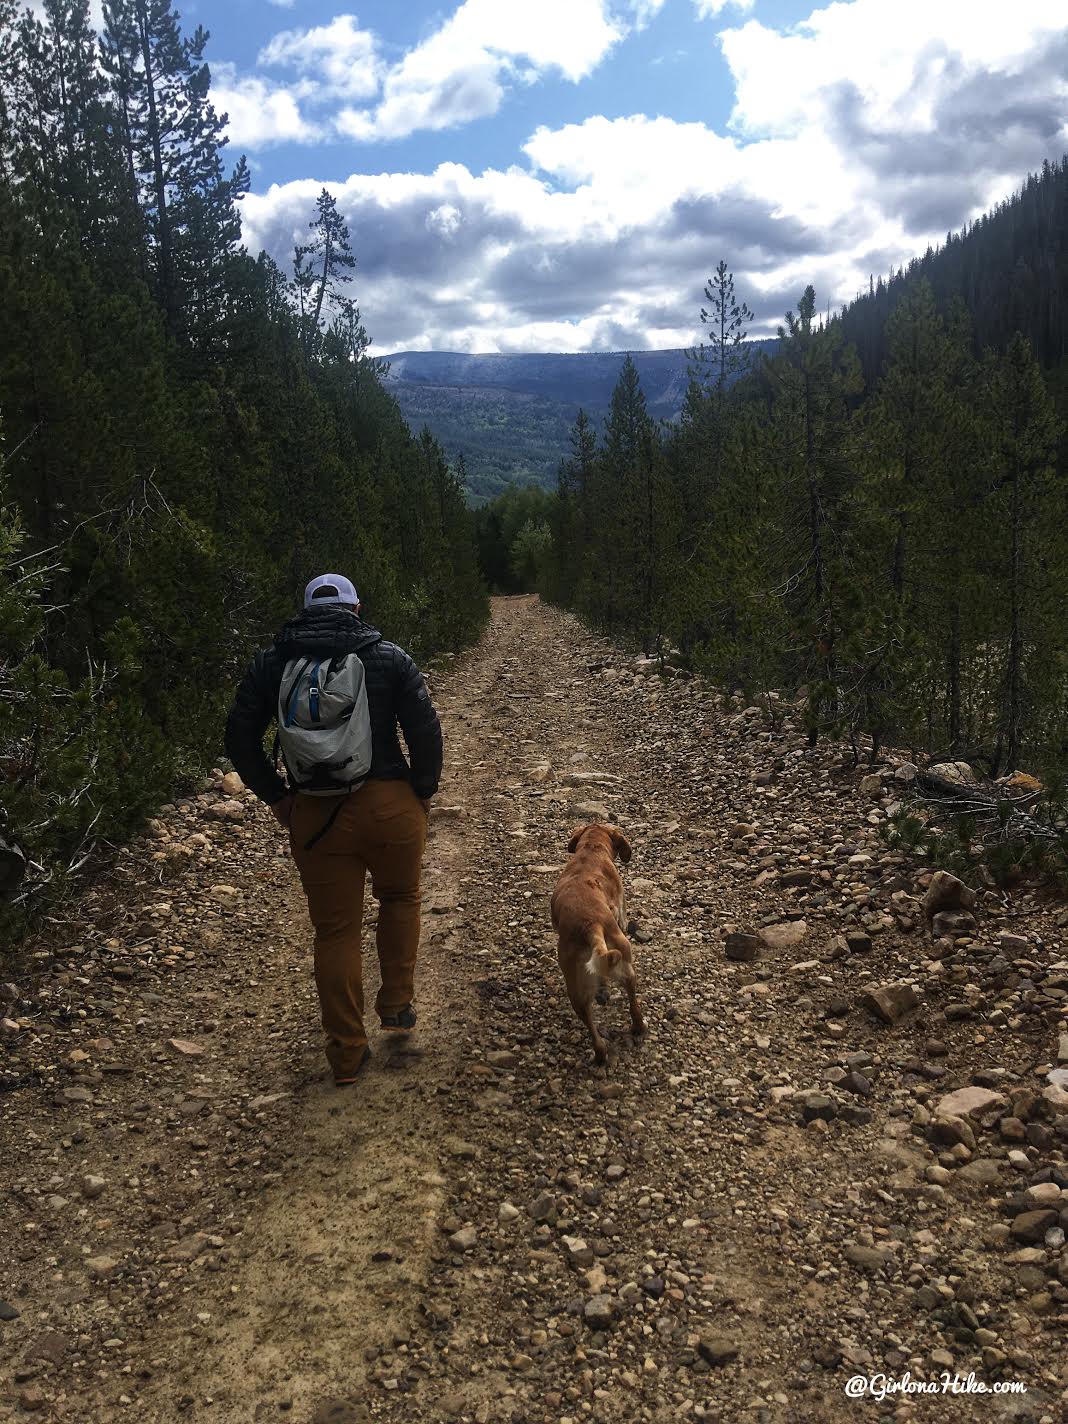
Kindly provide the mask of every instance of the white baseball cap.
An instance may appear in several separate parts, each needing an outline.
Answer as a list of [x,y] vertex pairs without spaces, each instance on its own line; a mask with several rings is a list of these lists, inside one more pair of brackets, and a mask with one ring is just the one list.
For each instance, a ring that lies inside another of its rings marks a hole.
[[348,578],[337,574],[323,574],[312,579],[306,586],[304,597],[304,607],[339,605],[358,605],[359,597],[353,584]]

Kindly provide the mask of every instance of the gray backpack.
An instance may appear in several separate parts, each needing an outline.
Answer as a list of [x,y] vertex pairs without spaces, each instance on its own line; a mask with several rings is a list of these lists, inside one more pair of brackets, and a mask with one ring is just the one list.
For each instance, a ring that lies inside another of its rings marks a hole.
[[288,660],[281,679],[278,709],[278,740],[292,790],[313,795],[329,796],[352,791],[365,781],[371,768],[372,741],[363,662],[355,652],[328,658],[305,657]]

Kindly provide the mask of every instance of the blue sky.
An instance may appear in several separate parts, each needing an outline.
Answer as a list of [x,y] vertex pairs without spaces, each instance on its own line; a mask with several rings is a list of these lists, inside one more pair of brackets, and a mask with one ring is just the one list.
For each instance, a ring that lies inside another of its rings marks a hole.
[[811,281],[821,306],[839,303],[1011,191],[1030,169],[1068,149],[1068,7],[1060,0],[1015,0],[1010,25],[1002,0],[845,0],[817,7],[792,0],[447,0],[442,5],[315,0],[198,0],[183,7],[183,25],[209,28],[214,102],[229,114],[232,147],[249,158],[254,186],[244,206],[245,241],[286,265],[324,183],[334,192],[350,226],[359,265],[353,285],[377,349],[570,350],[689,345],[698,334],[703,282],[722,255],[766,332]]

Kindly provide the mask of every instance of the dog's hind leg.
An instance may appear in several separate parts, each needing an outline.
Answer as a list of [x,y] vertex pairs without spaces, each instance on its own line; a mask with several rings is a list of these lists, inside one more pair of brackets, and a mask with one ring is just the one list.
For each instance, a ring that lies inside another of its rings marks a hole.
[[645,1033],[645,1025],[636,991],[636,978],[632,957],[632,948],[626,936],[621,933],[613,933],[609,937],[613,948],[621,954],[621,977],[628,1000],[633,1035],[637,1037]]
[[590,1036],[595,1052],[595,1060],[598,1064],[605,1063],[607,1056],[607,1047],[596,1026],[593,1016],[593,996],[581,997],[580,989],[589,987],[585,984],[573,988],[568,982],[568,995],[573,1008],[578,1018],[585,1026]]
[[633,1035],[638,1037],[644,1034],[646,1026],[642,1014],[636,991],[636,979],[633,969],[629,966],[624,981],[624,986],[628,999]]

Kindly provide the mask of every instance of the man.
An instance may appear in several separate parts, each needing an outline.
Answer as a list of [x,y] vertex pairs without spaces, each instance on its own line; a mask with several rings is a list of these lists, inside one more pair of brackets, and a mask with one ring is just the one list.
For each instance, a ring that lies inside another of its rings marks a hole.
[[[363,1019],[361,936],[365,876],[370,869],[373,891],[380,903],[376,938],[382,985],[375,1005],[385,1029],[404,1033],[415,1026],[414,975],[420,928],[420,873],[431,799],[437,790],[442,764],[441,729],[422,676],[410,657],[359,618],[359,596],[347,577],[324,573],[306,585],[303,613],[285,625],[270,648],[257,654],[239,686],[226,729],[225,750],[242,778],[288,830],[315,932],[314,965],[329,1063],[338,1086],[352,1083],[370,1055]],[[327,777],[292,753],[296,736],[312,746],[329,716],[330,690],[344,679],[351,691],[335,726],[343,737],[351,726],[353,755],[331,762]],[[264,754],[263,737],[272,720],[278,720],[289,786]],[[399,723],[411,762],[405,761],[397,735]]]

